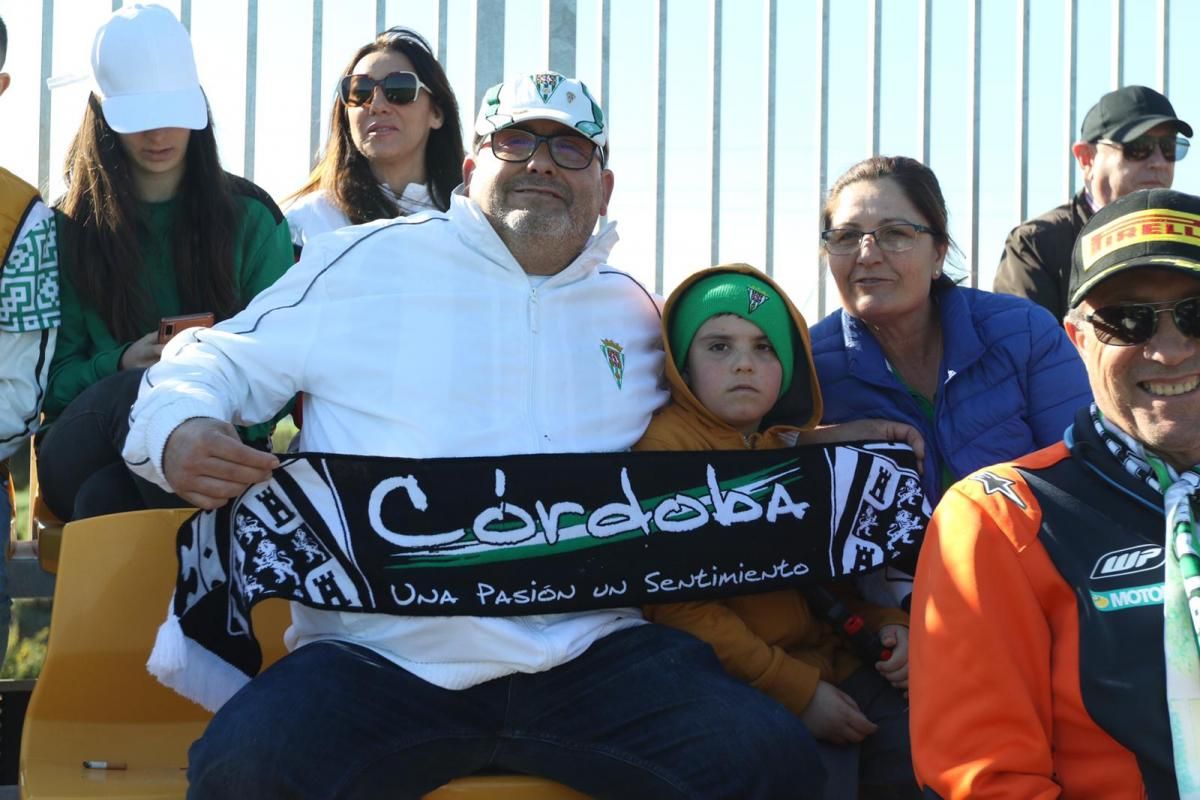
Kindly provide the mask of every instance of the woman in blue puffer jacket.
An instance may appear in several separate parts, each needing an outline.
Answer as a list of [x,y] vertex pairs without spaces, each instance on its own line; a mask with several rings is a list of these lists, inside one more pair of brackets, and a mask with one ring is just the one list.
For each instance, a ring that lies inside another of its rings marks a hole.
[[1092,401],[1084,367],[1059,322],[1045,310],[1025,299],[956,286],[942,271],[951,242],[947,229],[947,211],[937,178],[928,167],[911,158],[878,156],[856,164],[833,184],[823,209],[823,249],[843,305],[812,328],[813,352],[822,392],[827,399],[823,423],[869,418],[891,419],[914,425],[925,438],[924,488],[932,504],[951,483],[983,467],[1015,458],[1059,441],[1078,408]]

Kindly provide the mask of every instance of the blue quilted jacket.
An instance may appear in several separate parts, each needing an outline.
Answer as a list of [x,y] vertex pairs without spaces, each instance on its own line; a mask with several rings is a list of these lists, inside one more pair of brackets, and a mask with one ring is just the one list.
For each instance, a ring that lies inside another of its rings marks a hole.
[[903,384],[889,370],[879,343],[862,322],[839,309],[811,328],[814,359],[825,403],[823,424],[866,418],[890,419],[911,424],[921,431],[926,443],[923,483],[932,503],[942,495],[942,464],[958,479],[985,466],[1009,460],[1057,442],[1072,421],[1076,409],[1091,402],[1092,397],[1085,369],[1061,325],[1044,309],[1025,299],[956,286],[943,278],[934,289],[943,328],[944,353],[940,370],[941,387],[935,399],[935,419],[932,425]]

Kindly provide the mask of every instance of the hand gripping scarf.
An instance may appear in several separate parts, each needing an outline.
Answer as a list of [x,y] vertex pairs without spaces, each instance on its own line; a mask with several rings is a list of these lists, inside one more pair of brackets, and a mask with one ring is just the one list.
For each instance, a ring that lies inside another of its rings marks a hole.
[[148,667],[163,683],[211,709],[216,709],[261,668],[261,653],[250,625],[250,607],[263,598],[279,597],[320,609],[401,615],[507,616],[556,613],[748,594],[912,563],[930,514],[909,448],[897,445],[866,444],[753,451],[533,455],[429,460],[302,454],[286,458],[269,481],[252,487],[222,509],[195,514],[178,532],[179,573],[169,616],[160,630]]

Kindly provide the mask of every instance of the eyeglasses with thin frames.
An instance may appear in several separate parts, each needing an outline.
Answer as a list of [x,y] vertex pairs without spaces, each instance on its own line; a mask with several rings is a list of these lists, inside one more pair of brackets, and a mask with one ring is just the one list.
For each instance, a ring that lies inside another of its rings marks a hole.
[[825,249],[832,255],[847,255],[857,252],[861,246],[864,237],[870,235],[881,250],[893,253],[905,252],[913,248],[920,234],[933,234],[934,230],[922,224],[907,222],[897,222],[881,226],[873,230],[864,231],[853,228],[836,228],[823,230],[820,235]]
[[604,162],[603,151],[591,140],[579,135],[565,133],[543,136],[520,128],[510,127],[492,133],[480,146],[490,145],[494,155],[501,160],[514,163],[523,163],[529,160],[544,141],[554,163],[563,169],[580,170],[587,168],[598,152],[602,167]]
[[1189,338],[1200,338],[1200,297],[1191,297],[1180,300],[1156,303],[1137,303],[1117,304],[1096,309],[1085,315],[1085,320],[1091,324],[1097,339],[1107,345],[1124,347],[1144,344],[1152,339],[1157,331],[1159,315],[1169,311],[1178,330]]
[[1097,143],[1121,149],[1125,159],[1132,161],[1143,161],[1151,157],[1156,147],[1162,154],[1164,159],[1169,162],[1175,162],[1181,160],[1187,155],[1190,145],[1189,140],[1182,136],[1173,135],[1159,136],[1144,135],[1128,142],[1118,142],[1106,139],[1098,139]]
[[372,102],[376,87],[381,87],[385,98],[390,103],[396,105],[405,105],[416,101],[422,88],[432,96],[432,92],[413,71],[398,71],[389,74],[378,80],[366,74],[353,74],[344,76],[339,84],[339,95],[346,107],[359,107]]

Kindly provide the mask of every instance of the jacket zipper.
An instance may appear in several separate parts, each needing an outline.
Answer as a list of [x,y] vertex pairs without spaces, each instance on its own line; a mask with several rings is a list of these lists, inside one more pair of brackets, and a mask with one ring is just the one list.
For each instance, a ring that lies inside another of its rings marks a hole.
[[539,299],[537,287],[530,287],[528,306],[529,340],[529,372],[532,378],[529,382],[529,390],[527,398],[527,414],[530,430],[533,434],[535,439],[533,452],[547,452],[544,439],[539,430],[538,421],[534,415],[535,403],[535,391],[534,386],[539,383],[535,374],[537,365],[538,343],[538,336],[540,327],[539,312]]

